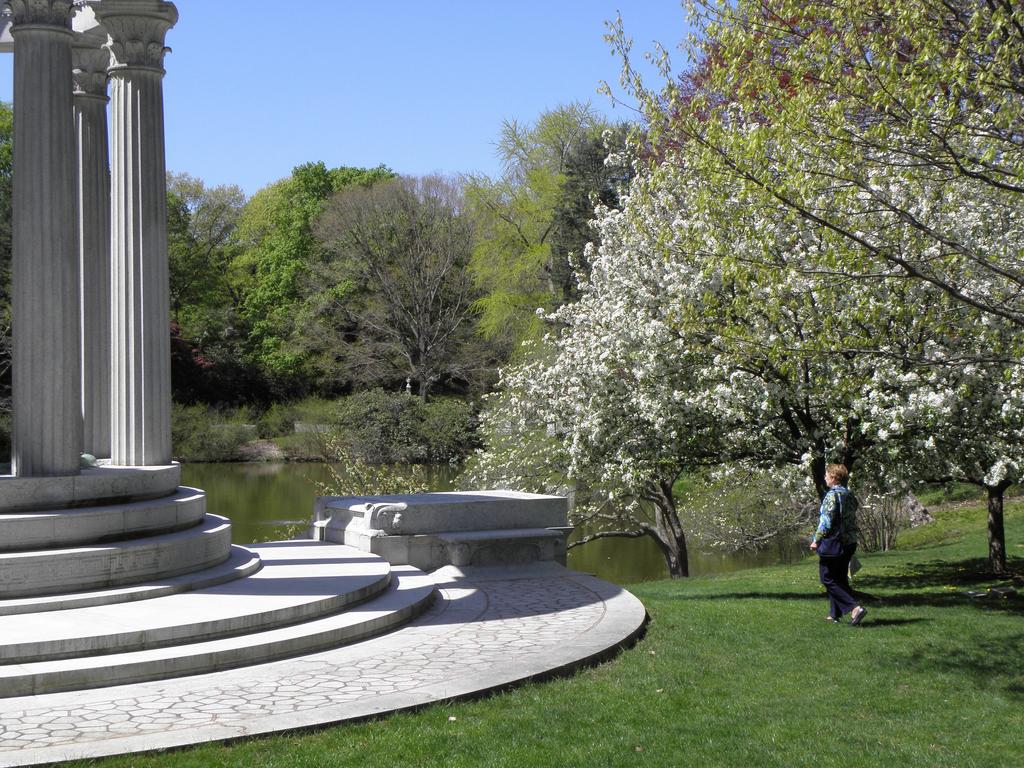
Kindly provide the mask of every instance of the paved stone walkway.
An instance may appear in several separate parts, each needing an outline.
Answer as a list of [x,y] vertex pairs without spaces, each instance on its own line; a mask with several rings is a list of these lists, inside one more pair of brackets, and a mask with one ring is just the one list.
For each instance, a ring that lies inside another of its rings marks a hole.
[[0,699],[0,766],[17,766],[156,749],[345,721],[494,689],[543,674],[570,669],[605,654],[638,635],[645,619],[644,607],[628,592],[595,578],[548,564],[514,569],[443,569],[433,574],[440,590],[436,602],[423,616],[394,633],[318,654],[218,673],[148,683],[41,696]]

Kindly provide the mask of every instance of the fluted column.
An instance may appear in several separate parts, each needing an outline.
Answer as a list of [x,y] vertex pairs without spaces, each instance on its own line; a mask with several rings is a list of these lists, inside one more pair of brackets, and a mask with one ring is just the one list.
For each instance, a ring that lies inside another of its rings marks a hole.
[[103,458],[111,457],[111,449],[111,209],[107,109],[107,92],[109,53],[104,47],[106,35],[97,29],[76,36],[72,49],[74,72],[74,120],[77,155],[76,189],[78,222],[78,247],[81,275],[81,341],[83,444],[85,452]]
[[160,0],[104,0],[91,5],[109,37],[111,98],[112,278],[112,413],[111,458],[115,465],[158,465],[171,463],[170,401],[169,285],[167,257],[165,144],[162,84],[165,34],[178,19],[174,4]]
[[13,393],[12,460],[14,474],[21,476],[70,475],[79,471],[82,438],[79,348],[79,272],[75,233],[75,149],[72,114],[70,0],[9,0],[15,44],[14,87],[13,272]]

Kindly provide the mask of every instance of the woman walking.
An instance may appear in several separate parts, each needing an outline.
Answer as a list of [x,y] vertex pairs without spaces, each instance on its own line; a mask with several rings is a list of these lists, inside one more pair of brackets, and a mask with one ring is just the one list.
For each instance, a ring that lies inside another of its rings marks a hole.
[[819,512],[819,523],[809,548],[819,554],[819,569],[820,579],[829,597],[829,613],[826,619],[838,623],[844,614],[851,613],[851,625],[860,624],[868,611],[852,597],[848,573],[849,565],[857,547],[857,531],[856,515],[858,504],[856,498],[846,487],[849,475],[848,469],[842,464],[829,464],[826,468],[825,480],[829,489],[822,500]]

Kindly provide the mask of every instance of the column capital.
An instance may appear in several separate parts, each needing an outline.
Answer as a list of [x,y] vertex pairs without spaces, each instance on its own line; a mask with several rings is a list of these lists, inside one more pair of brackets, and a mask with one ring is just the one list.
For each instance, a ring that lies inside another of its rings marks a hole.
[[23,25],[37,25],[52,26],[70,30],[71,26],[71,14],[72,0],[5,0],[4,4],[10,9],[12,20],[12,31],[16,31],[17,27]]
[[178,21],[178,12],[173,3],[162,0],[101,0],[88,3],[109,35],[106,46],[110,56],[110,70],[112,74],[120,69],[139,68],[163,71],[164,55],[171,50],[164,45],[166,32]]
[[110,65],[110,55],[106,47],[107,34],[97,27],[88,32],[75,34],[72,44],[72,60],[75,96],[86,96],[107,99],[108,69]]

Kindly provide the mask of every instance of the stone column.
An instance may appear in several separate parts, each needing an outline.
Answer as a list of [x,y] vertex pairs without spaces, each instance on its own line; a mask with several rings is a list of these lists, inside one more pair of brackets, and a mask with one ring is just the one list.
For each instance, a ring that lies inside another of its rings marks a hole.
[[105,48],[106,34],[96,27],[89,32],[76,35],[72,49],[74,72],[74,120],[77,151],[76,191],[78,218],[78,244],[81,275],[81,340],[83,443],[85,452],[101,458],[109,458],[111,454],[111,251],[110,185],[107,109],[107,92],[109,53]]
[[75,149],[72,114],[70,0],[9,0],[15,44],[14,79],[14,150],[12,303],[13,323],[13,395],[12,462],[15,476],[71,475],[79,472],[82,437],[79,347],[79,272],[75,233]]
[[160,0],[104,0],[91,5],[109,37],[111,90],[112,282],[112,410],[111,457],[113,464],[147,466],[171,463],[170,406],[169,280],[167,258],[165,145],[162,83],[165,35],[178,19],[174,4]]

